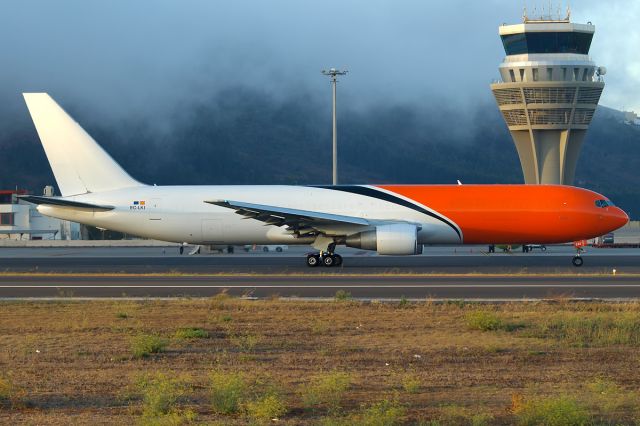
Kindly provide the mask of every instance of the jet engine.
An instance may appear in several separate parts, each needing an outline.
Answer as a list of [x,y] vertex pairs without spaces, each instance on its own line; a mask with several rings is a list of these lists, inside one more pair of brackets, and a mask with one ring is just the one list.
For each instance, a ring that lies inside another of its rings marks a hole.
[[367,231],[347,236],[345,244],[350,247],[376,251],[382,255],[413,255],[422,253],[422,245],[417,242],[418,226],[409,224],[391,224],[378,226],[374,230]]

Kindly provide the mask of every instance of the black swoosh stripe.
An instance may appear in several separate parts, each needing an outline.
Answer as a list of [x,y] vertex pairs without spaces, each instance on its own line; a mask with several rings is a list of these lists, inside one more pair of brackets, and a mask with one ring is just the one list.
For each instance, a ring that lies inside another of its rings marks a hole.
[[460,232],[455,225],[448,220],[429,211],[411,202],[383,191],[377,190],[369,187],[353,185],[337,186],[323,186],[311,186],[316,188],[336,190],[361,195],[379,199],[397,204],[419,212],[434,218],[448,225],[455,231],[461,241],[463,240]]

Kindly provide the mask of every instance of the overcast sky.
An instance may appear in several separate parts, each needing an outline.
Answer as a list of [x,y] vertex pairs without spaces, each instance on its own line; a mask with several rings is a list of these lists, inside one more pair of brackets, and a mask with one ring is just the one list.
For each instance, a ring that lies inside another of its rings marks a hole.
[[[23,106],[19,94],[24,91],[48,91],[63,103],[73,102],[119,118],[130,115],[160,114],[233,85],[256,87],[281,96],[303,93],[329,96],[328,80],[319,73],[323,67],[347,67],[351,73],[343,79],[340,91],[354,107],[376,102],[428,102],[432,99],[448,99],[461,105],[490,99],[489,83],[498,76],[497,68],[504,55],[497,31],[500,23],[520,23],[524,1],[504,0],[463,1],[375,0],[201,0],[139,0],[11,1],[0,1],[0,92],[5,107],[19,112]],[[590,54],[597,64],[607,66],[606,87],[601,104],[640,111],[640,0],[572,0],[573,22],[593,21],[597,29]],[[548,1],[527,1],[530,10],[536,4],[548,5]]]

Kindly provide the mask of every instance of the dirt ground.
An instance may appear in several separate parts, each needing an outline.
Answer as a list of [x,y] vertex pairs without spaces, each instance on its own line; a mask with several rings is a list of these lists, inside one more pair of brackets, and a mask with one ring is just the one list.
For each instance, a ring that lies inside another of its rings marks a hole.
[[[374,424],[367,416],[375,404],[386,401],[396,409],[376,416],[384,424],[528,424],[524,411],[545,410],[545,401],[561,400],[600,423],[634,424],[638,416],[640,381],[639,357],[640,335],[640,304],[577,303],[566,301],[500,304],[436,303],[364,303],[347,300],[317,302],[274,300],[252,301],[220,296],[204,300],[0,302],[0,424],[129,424],[134,416],[143,424],[242,424],[259,421],[240,410],[233,414],[217,414],[211,404],[211,371],[240,373],[256,397],[267,389],[274,390],[285,407],[273,424]],[[171,407],[172,418],[144,416],[146,400],[139,381],[158,374],[179,382],[181,391]],[[343,372],[350,379],[335,408],[309,407],[302,395],[320,378]],[[164,341],[164,350],[143,357],[133,355],[138,337],[151,336]],[[196,329],[204,334],[193,339],[175,334],[182,329]]]

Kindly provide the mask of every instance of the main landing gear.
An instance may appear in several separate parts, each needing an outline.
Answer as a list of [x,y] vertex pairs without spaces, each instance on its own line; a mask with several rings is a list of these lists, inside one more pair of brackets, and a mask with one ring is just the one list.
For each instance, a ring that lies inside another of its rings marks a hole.
[[340,266],[343,261],[342,256],[334,253],[326,252],[320,252],[318,253],[313,253],[307,254],[307,266],[311,267],[315,267],[321,265],[328,267]]
[[328,267],[340,266],[343,262],[342,256],[335,254],[336,242],[330,238],[319,236],[314,243],[313,247],[321,251],[318,252],[310,253],[307,254],[307,266],[314,267],[321,265]]

